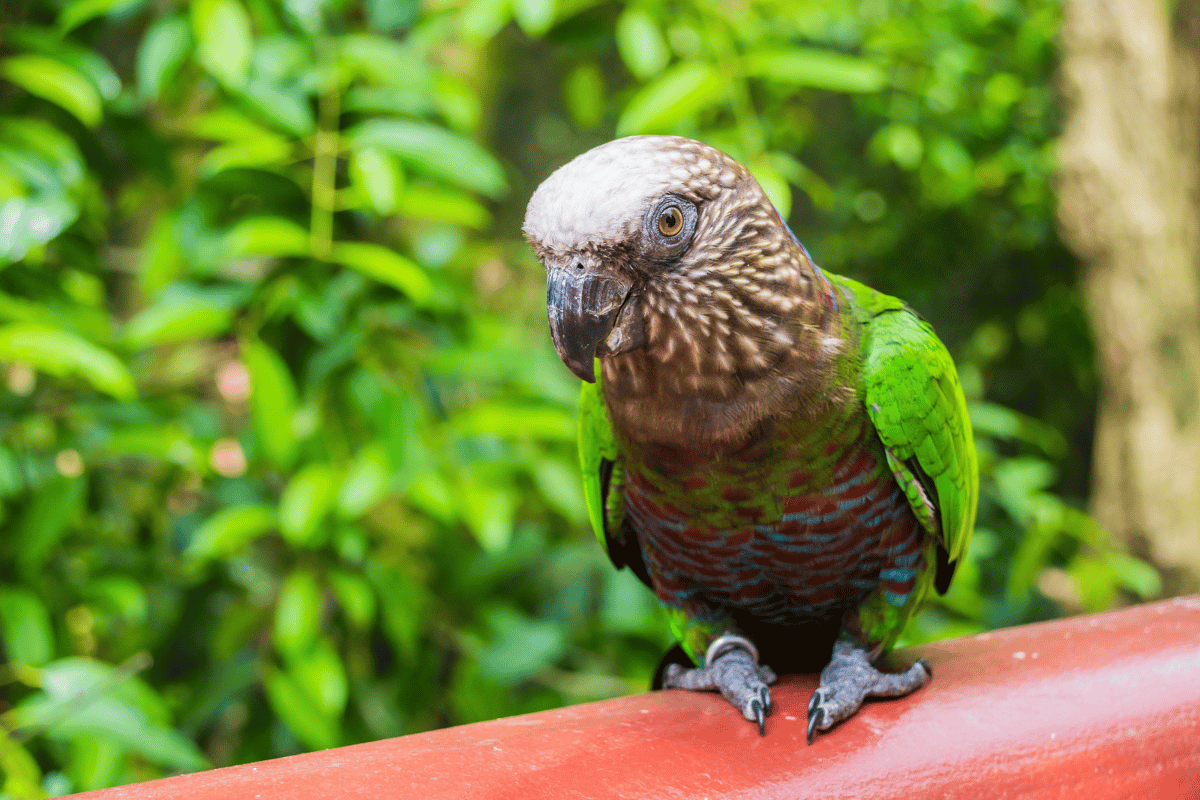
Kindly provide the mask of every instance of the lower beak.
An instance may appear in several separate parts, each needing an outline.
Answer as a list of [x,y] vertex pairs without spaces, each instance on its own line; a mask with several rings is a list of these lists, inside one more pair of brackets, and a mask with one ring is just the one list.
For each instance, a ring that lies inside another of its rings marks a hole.
[[575,375],[588,382],[595,382],[594,359],[598,354],[616,354],[634,349],[644,344],[640,308],[632,294],[632,282],[586,270],[552,267],[548,275],[547,310],[554,345],[561,359]]

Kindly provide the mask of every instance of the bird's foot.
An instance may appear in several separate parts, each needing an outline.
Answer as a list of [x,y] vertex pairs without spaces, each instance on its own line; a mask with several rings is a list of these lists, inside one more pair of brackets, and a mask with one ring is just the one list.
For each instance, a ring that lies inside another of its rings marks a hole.
[[692,690],[717,690],[742,713],[747,720],[757,723],[760,735],[765,735],[765,718],[771,708],[771,699],[768,685],[776,681],[776,675],[769,667],[757,664],[757,651],[749,640],[739,636],[725,635],[716,640],[707,650],[704,667],[687,669],[676,664],[668,665],[662,687]]
[[849,642],[837,641],[829,664],[822,670],[820,687],[813,694],[808,709],[807,741],[811,745],[815,730],[827,730],[837,723],[852,716],[860,707],[867,696],[898,697],[906,695],[923,686],[932,676],[932,671],[925,659],[920,659],[904,672],[894,674],[881,672],[872,665],[866,650]]

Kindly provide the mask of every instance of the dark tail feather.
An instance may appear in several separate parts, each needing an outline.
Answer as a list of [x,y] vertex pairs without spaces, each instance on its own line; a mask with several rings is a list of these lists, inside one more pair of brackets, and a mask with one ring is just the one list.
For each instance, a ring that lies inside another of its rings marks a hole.
[[934,585],[939,595],[945,594],[951,583],[956,567],[956,562],[951,561],[947,550],[939,538],[937,549],[937,559]]

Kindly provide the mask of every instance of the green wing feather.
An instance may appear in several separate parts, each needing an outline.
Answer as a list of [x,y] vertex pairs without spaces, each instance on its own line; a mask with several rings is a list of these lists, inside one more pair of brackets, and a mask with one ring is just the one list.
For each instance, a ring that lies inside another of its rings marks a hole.
[[[597,362],[595,369],[596,379],[594,383],[583,382],[581,386],[578,444],[586,504],[593,531],[607,553],[609,553],[609,538],[620,530],[624,512],[620,491],[613,491],[623,482],[624,474],[623,462],[603,397],[601,382],[601,369]],[[607,487],[603,478],[605,460],[613,464]]]
[[[851,295],[865,330],[862,370],[865,406],[886,450],[891,469],[923,526],[933,535],[938,535],[952,562],[964,557],[969,544],[977,506],[979,483],[977,460],[966,404],[952,359],[930,325],[896,299],[840,276],[836,282]],[[920,476],[910,467],[914,460],[936,490],[931,498]]]

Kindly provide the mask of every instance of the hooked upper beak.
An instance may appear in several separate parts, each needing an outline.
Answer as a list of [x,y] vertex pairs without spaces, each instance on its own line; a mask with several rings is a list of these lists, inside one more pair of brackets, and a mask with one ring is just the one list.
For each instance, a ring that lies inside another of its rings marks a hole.
[[641,309],[631,281],[603,272],[578,266],[573,268],[553,266],[548,270],[547,310],[553,341],[560,358],[575,375],[588,382],[595,382],[594,361],[595,356],[624,353],[642,346],[645,340]]

